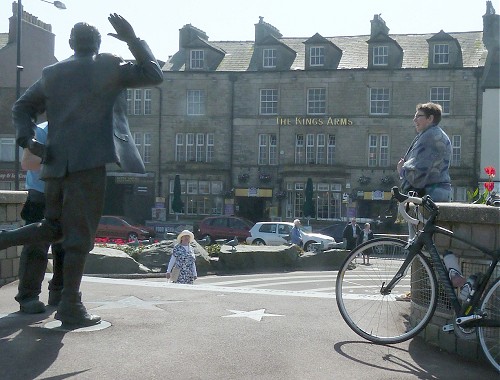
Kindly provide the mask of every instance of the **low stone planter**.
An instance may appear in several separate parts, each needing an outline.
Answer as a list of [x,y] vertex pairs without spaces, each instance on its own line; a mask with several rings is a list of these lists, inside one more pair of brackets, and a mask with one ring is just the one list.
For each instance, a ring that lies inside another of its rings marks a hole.
[[88,255],[85,266],[84,273],[87,274],[119,274],[142,273],[147,273],[152,271],[136,261],[126,253],[118,249],[95,247],[93,251]]
[[294,268],[299,258],[300,250],[296,245],[288,246],[284,245],[276,246],[266,246],[240,245],[236,246],[234,250],[230,246],[223,245],[217,261],[213,261],[212,266],[216,272],[248,272],[282,270],[290,270]]

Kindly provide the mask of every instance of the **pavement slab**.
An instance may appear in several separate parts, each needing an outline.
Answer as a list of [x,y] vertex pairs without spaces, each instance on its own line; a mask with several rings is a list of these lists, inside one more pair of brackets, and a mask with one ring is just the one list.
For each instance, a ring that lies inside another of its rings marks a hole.
[[[487,364],[467,361],[460,357],[443,352],[417,338],[394,346],[376,346],[356,336],[342,320],[333,297],[327,293],[322,296],[291,291],[265,291],[261,288],[216,286],[213,279],[199,278],[195,285],[170,284],[163,279],[125,279],[84,277],[82,283],[83,301],[91,313],[100,315],[106,325],[90,331],[65,331],[57,327],[54,308],[48,307],[46,314],[28,315],[19,313],[14,297],[17,291],[17,282],[0,287],[0,379],[169,379],[313,379],[317,380],[337,378],[348,379],[453,379],[494,378],[498,375]],[[43,285],[42,302],[46,300],[48,274]],[[230,281],[230,276],[226,276],[218,282]]]

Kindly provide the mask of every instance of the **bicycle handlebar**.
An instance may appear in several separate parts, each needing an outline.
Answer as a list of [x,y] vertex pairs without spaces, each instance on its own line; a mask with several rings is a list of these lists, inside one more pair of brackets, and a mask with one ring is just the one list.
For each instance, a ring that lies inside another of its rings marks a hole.
[[395,198],[398,202],[403,203],[412,203],[420,205],[423,203],[423,199],[418,197],[411,196],[408,194],[404,194],[400,193],[399,188],[395,186],[391,190],[393,198]]
[[434,217],[438,212],[439,208],[430,197],[431,196],[426,195],[422,198],[405,194],[400,193],[399,188],[395,186],[391,190],[393,198],[399,202],[398,209],[401,215],[408,223],[417,225],[420,221],[425,223],[425,221],[420,213],[418,217],[422,217],[422,221],[412,217],[408,214],[405,206],[410,203],[417,205],[423,205],[423,207],[432,213]]

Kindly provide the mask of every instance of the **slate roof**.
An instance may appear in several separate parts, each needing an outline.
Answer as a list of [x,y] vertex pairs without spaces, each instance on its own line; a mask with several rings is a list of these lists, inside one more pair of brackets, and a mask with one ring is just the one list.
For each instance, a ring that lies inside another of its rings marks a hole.
[[[324,38],[339,47],[343,52],[338,69],[366,69],[368,65],[368,42],[370,35],[355,36],[326,37]],[[210,45],[226,52],[225,56],[215,71],[228,71],[235,72],[248,71],[254,50],[254,41],[210,41]],[[426,41],[437,34],[403,34],[399,35],[388,35],[400,45],[404,52],[402,65],[402,69],[427,68],[429,43]],[[448,33],[451,37],[456,38],[462,48],[463,68],[483,67],[485,63],[487,51],[482,41],[483,31],[467,32]],[[305,69],[305,42],[311,38],[288,38],[284,37],[279,40],[297,53],[296,58],[290,69]],[[163,71],[184,71],[184,65],[178,63],[183,60],[184,52],[180,51],[171,57],[163,67]]]

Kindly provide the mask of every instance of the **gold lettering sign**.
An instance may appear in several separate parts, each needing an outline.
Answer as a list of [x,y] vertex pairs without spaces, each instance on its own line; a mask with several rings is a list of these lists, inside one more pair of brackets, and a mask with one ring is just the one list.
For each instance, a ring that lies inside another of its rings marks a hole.
[[327,117],[302,117],[298,116],[294,117],[282,117],[278,116],[276,119],[276,124],[280,126],[353,126],[353,122],[350,118],[334,117],[331,116]]

